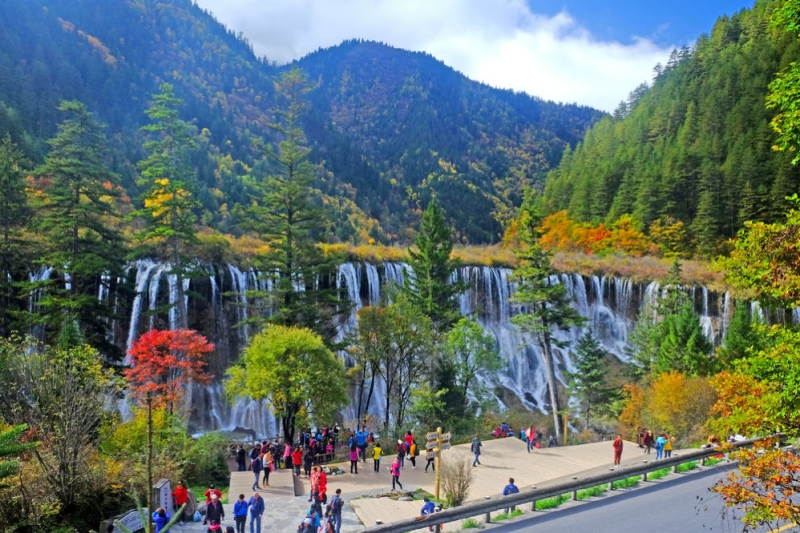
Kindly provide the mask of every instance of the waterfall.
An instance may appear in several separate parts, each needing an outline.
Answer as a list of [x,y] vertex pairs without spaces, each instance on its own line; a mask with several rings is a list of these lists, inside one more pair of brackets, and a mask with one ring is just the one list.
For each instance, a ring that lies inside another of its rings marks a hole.
[[380,305],[381,289],[381,285],[377,267],[369,263],[365,263],[365,268],[367,277],[368,289],[369,293],[368,304],[372,306]]

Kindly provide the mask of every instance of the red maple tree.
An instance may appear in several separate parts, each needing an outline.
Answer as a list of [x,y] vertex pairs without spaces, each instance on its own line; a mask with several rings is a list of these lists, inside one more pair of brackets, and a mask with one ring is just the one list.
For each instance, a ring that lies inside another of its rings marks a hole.
[[207,357],[214,349],[214,345],[203,336],[192,330],[177,329],[179,330],[152,330],[143,334],[132,345],[128,352],[130,358],[131,368],[126,369],[123,374],[130,384],[133,397],[143,404],[149,394],[152,399],[153,407],[165,407],[172,411],[175,404],[180,401],[187,386],[192,383],[209,384],[213,376],[207,372]]

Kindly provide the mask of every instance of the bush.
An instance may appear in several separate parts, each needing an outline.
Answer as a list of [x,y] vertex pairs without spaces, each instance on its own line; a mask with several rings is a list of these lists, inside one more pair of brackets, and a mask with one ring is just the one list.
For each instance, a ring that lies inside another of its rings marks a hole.
[[462,505],[467,499],[473,480],[473,471],[470,461],[444,461],[441,466],[440,478],[442,491],[444,491],[446,507],[456,507]]
[[477,520],[473,518],[468,518],[462,522],[462,526],[461,529],[483,529],[483,524]]
[[648,479],[651,480],[656,480],[667,476],[670,472],[670,468],[664,468],[657,470],[649,474],[648,475]]
[[536,501],[536,510],[544,510],[557,507],[569,500],[571,494],[563,494],[561,495]]
[[640,480],[640,476],[633,476],[621,480],[615,481],[612,484],[613,488],[616,489],[625,488],[629,488],[637,485]]
[[230,474],[226,456],[227,439],[219,433],[207,433],[194,441],[190,446],[186,458],[186,466],[184,475],[187,481],[193,484],[223,484],[228,482]]
[[601,495],[606,491],[605,487],[601,486],[597,486],[586,489],[579,490],[577,494],[577,499],[580,500]]
[[690,461],[692,462],[685,463],[678,465],[677,470],[677,472],[682,473],[697,468],[698,464],[698,461]]

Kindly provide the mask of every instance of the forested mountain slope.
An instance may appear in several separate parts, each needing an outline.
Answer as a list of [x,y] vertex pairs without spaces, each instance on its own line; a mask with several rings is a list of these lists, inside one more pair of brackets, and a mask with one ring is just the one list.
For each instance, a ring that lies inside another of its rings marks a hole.
[[[382,44],[352,41],[331,49],[321,50],[297,62],[316,87],[308,96],[312,105],[304,123],[314,162],[321,163],[318,185],[333,207],[331,240],[354,240],[365,237],[363,226],[371,220],[369,236],[383,241],[408,241],[408,229],[418,222],[419,207],[435,191],[462,241],[478,243],[498,240],[501,225],[519,202],[521,187],[543,179],[569,143],[575,143],[602,114],[587,107],[555,104],[508,91],[500,91],[472,81],[429,56],[391,48]],[[80,99],[107,127],[113,146],[112,169],[121,174],[129,197],[138,202],[135,163],[140,160],[144,111],[161,83],[170,82],[185,103],[181,117],[196,124],[202,149],[195,156],[197,195],[202,205],[198,216],[203,225],[228,232],[238,232],[233,206],[249,201],[247,181],[263,169],[252,146],[253,137],[276,141],[268,126],[274,119],[274,77],[284,69],[254,56],[250,46],[188,0],[27,0],[0,4],[0,136],[8,132],[35,162],[42,160],[60,117],[55,109],[61,99]]]
[[800,172],[790,164],[793,155],[772,151],[775,138],[769,123],[775,112],[764,108],[769,82],[790,62],[800,60],[800,48],[793,36],[771,24],[770,17],[780,0],[761,0],[751,9],[718,20],[710,34],[699,38],[694,49],[676,51],[666,66],[658,67],[652,88],[633,92],[631,99],[612,116],[598,122],[575,150],[566,152],[559,166],[548,175],[545,195],[549,211],[567,210],[574,220],[594,223],[615,221],[623,214],[632,214],[646,229],[655,219],[670,217],[686,224],[701,254],[715,254],[722,239],[732,237],[746,220],[774,220],[782,217],[786,207],[785,197],[797,191]]

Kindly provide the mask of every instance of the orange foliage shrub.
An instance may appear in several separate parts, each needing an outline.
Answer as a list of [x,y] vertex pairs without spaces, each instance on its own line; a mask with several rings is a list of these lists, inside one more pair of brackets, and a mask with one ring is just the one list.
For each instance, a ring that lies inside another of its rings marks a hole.
[[541,234],[540,243],[547,250],[562,252],[582,252],[586,254],[600,255],[610,253],[621,253],[626,255],[639,257],[656,248],[651,240],[636,228],[636,221],[629,215],[624,215],[609,228],[602,223],[596,226],[586,223],[579,224],[571,219],[566,211],[560,211],[545,218],[540,227]]

